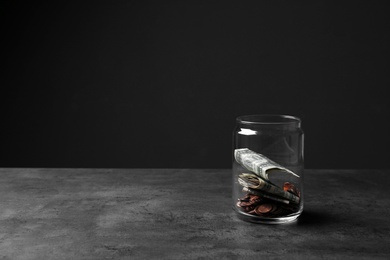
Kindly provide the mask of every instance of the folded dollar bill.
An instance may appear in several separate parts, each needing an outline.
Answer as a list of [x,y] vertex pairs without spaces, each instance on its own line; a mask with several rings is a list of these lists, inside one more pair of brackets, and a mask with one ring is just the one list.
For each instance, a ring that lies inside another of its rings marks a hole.
[[240,173],[238,180],[241,185],[247,188],[264,191],[265,192],[284,198],[294,203],[298,204],[300,199],[299,198],[299,197],[276,186],[270,183],[263,180],[263,179],[256,175],[251,173],[242,173],[241,175]]
[[252,189],[244,186],[243,191],[248,193],[251,194],[262,197],[279,202],[286,204],[289,204],[290,202],[290,201],[268,193],[257,189]]
[[255,152],[247,148],[242,148],[240,149],[235,149],[234,154],[235,160],[241,165],[248,170],[256,174],[265,180],[269,180],[268,175],[268,170],[279,170],[287,172],[295,176],[296,177],[300,177],[290,170],[280,165],[261,154]]

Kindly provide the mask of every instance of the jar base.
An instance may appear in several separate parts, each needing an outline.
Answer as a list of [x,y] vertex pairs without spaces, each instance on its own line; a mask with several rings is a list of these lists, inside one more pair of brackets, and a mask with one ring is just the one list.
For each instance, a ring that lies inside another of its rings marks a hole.
[[286,216],[280,217],[275,217],[269,218],[251,215],[244,212],[239,211],[235,210],[238,217],[241,220],[253,223],[264,224],[285,224],[295,222],[301,214],[302,211]]

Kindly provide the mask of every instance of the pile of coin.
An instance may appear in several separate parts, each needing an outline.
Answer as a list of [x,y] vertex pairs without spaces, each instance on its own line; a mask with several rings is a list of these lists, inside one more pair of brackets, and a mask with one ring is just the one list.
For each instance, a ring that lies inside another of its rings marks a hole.
[[[239,209],[246,213],[266,217],[278,217],[288,215],[294,213],[299,209],[298,205],[292,205],[273,200],[269,198],[266,198],[260,195],[255,195],[248,192],[243,198],[239,198],[237,204],[236,204]],[[299,197],[301,192],[292,184],[287,182],[283,186],[283,190],[290,192]]]

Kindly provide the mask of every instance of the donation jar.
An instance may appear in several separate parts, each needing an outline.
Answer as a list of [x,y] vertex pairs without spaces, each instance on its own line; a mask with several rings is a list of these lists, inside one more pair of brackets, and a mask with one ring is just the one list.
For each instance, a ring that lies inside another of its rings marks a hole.
[[278,224],[291,222],[297,219],[303,210],[303,195],[304,161],[303,153],[304,141],[304,136],[301,126],[301,120],[295,116],[283,115],[245,115],[236,118],[236,125],[233,135],[233,155],[232,176],[233,186],[232,193],[233,207],[240,219],[251,222],[270,224]]

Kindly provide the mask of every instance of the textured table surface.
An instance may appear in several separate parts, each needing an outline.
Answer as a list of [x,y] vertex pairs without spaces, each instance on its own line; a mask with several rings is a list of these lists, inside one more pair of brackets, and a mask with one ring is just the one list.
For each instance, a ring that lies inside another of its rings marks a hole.
[[305,170],[305,211],[296,222],[282,225],[266,225],[243,222],[237,218],[231,207],[231,170],[157,169],[13,169],[2,168],[0,172],[0,259],[256,259],[331,259],[390,259],[390,170]]

